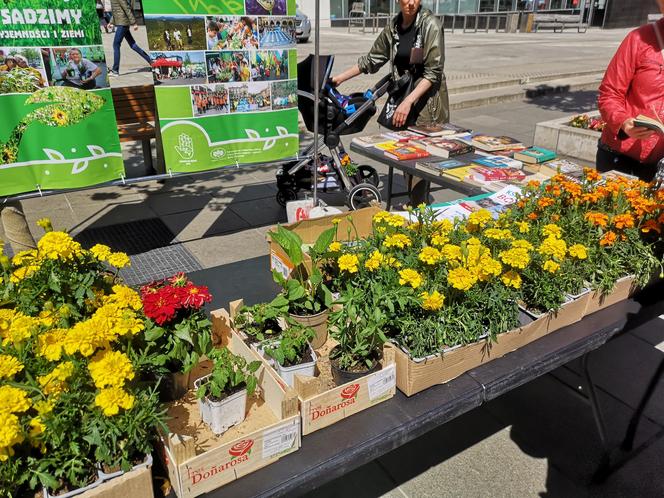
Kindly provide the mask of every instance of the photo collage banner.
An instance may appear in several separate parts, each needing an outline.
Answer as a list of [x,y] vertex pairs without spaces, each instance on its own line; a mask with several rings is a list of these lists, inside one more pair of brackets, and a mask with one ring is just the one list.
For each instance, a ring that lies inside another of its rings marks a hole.
[[14,0],[0,2],[0,197],[38,190],[79,188],[121,179],[124,168],[98,18],[93,0]]
[[268,162],[297,156],[299,146],[297,98],[297,62],[295,24],[296,0],[199,0],[192,2],[177,0],[143,0],[150,52],[153,59],[153,71],[166,168],[174,172],[192,172],[243,164]]

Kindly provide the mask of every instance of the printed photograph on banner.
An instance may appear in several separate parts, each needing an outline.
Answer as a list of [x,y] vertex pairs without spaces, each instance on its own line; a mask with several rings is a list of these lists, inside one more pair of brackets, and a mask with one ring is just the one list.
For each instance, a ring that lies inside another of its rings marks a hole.
[[171,51],[194,50],[206,50],[206,30],[205,17],[201,16],[164,16],[146,15],[145,20],[148,36],[148,46],[151,51]]
[[231,83],[227,85],[230,99],[230,109],[231,113],[238,113],[262,111],[266,111],[271,110],[270,93],[270,85],[266,82],[251,82],[249,83]]
[[206,52],[206,60],[208,83],[235,82],[246,82],[251,80],[251,70],[250,65],[249,52],[245,51],[235,51],[231,52]]
[[287,15],[287,0],[245,0],[245,12],[249,15]]
[[295,20],[291,17],[259,17],[258,22],[259,40],[260,48],[283,48],[294,47],[297,42]]
[[102,46],[87,47],[53,48],[49,51],[48,66],[50,67],[49,82],[50,86],[62,86],[90,90],[108,88],[109,84],[105,54]]
[[286,81],[271,82],[271,94],[272,110],[278,110],[297,107],[297,80],[290,80]]
[[254,68],[256,76],[252,79],[255,81],[263,81],[286,80],[289,78],[289,54],[288,50],[272,50],[270,51],[259,51],[250,53],[252,69],[252,72]]
[[49,79],[46,72],[40,49],[36,48],[27,48],[5,47],[0,47],[0,95],[4,94],[19,93],[31,93],[47,85]]
[[219,84],[217,85],[197,85],[191,87],[192,105],[194,113],[194,117],[210,116],[214,115],[227,114],[230,112],[229,92],[227,88]]
[[259,45],[258,42],[258,35],[257,20],[255,17],[219,16],[208,16],[206,19],[206,36],[207,50],[226,50],[257,49]]
[[152,52],[151,56],[153,60],[152,65],[152,69],[154,80],[156,85],[194,85],[207,83],[206,71],[205,52],[191,51],[193,52]]

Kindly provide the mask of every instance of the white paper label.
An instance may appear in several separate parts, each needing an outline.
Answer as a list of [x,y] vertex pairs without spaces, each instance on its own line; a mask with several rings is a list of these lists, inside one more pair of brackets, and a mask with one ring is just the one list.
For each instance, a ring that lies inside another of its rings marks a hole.
[[270,431],[265,431],[263,435],[263,445],[262,454],[264,459],[266,459],[290,449],[293,447],[297,438],[299,430],[299,424],[294,423],[287,426],[274,429]]
[[287,280],[292,270],[273,252],[271,254],[271,269],[275,270],[279,273]]
[[370,401],[372,401],[382,396],[396,386],[396,364],[391,364],[379,372],[376,373],[367,379],[368,389]]

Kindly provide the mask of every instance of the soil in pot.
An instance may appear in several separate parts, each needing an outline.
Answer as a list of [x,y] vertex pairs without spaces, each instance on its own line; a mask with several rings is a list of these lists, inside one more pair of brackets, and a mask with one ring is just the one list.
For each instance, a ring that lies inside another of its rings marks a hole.
[[338,360],[335,353],[338,351],[338,346],[331,351],[330,358],[330,364],[333,378],[336,385],[342,385],[356,380],[362,377],[380,370],[381,366],[378,355],[373,360],[373,365],[370,369],[363,365],[358,365],[350,370],[344,370],[339,367]]
[[81,494],[85,492],[86,490],[91,489],[97,486],[102,482],[98,475],[97,471],[94,467],[89,470],[89,475],[86,481],[86,484],[79,486],[74,485],[63,480],[58,481],[60,484],[57,491],[50,491],[44,490],[44,497],[62,498]]
[[302,356],[294,361],[290,362],[286,359],[285,363],[280,366],[287,368],[303,364],[309,363],[315,361],[312,355],[311,348],[306,347],[304,352]]
[[[210,394],[207,395],[206,398],[211,401],[216,403],[220,402],[229,397],[245,389],[247,384],[243,383],[230,390],[232,391],[222,393],[221,397],[216,397]],[[199,387],[202,387],[206,384],[203,384]]]

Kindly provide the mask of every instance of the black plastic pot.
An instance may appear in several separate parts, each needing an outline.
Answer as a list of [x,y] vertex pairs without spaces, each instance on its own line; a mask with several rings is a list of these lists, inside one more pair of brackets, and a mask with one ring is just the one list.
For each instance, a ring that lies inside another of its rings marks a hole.
[[380,370],[381,366],[378,360],[374,361],[373,367],[364,371],[356,372],[351,372],[338,368],[334,359],[335,355],[335,351],[338,347],[337,345],[330,353],[330,362],[332,375],[336,385],[341,385],[358,380],[362,377]]

